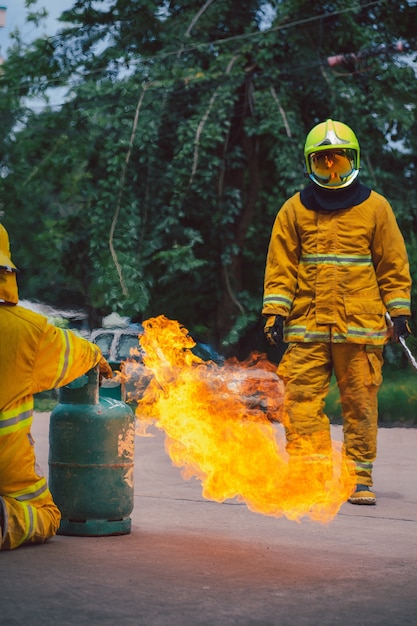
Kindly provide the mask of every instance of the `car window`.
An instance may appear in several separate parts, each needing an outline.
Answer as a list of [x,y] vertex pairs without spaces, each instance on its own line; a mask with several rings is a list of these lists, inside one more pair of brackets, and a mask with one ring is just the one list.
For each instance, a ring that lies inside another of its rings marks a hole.
[[104,358],[109,359],[110,355],[110,349],[113,337],[113,335],[109,333],[105,333],[97,335],[94,339],[94,342],[100,349]]
[[139,341],[137,335],[120,335],[116,351],[116,356],[117,360],[122,360],[127,358],[131,356],[130,352],[131,348],[135,348],[139,349]]
[[193,347],[191,351],[200,358],[204,361],[214,361],[218,365],[224,365],[224,357],[215,351],[210,345],[201,343],[202,342],[197,342],[196,346]]

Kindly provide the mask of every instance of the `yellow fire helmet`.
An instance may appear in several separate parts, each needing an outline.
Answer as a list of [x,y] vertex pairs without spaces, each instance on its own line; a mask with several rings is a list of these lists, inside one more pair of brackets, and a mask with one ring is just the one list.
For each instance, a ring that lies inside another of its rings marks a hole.
[[11,259],[9,240],[8,234],[6,230],[2,224],[0,224],[0,269],[11,271],[18,271]]
[[308,175],[314,183],[323,188],[332,189],[344,188],[352,184],[359,174],[360,158],[360,149],[358,141],[352,129],[344,123],[329,119],[315,126],[307,135],[304,150],[305,161]]

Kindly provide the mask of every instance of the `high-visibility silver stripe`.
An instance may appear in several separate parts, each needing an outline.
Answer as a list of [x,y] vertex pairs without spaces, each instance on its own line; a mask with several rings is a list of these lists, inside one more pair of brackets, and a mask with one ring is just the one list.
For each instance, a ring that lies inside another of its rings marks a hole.
[[342,264],[365,265],[372,265],[372,258],[370,255],[356,256],[349,255],[319,254],[305,254],[301,256],[300,261],[302,263],[333,263]]
[[372,469],[373,465],[373,463],[369,462],[357,462],[359,461],[355,462],[355,467],[358,469],[362,469],[367,471]]
[[385,338],[387,333],[385,329],[380,331],[369,329],[363,329],[353,328],[348,326],[347,334],[352,336],[368,338],[368,337],[377,338]]
[[21,502],[28,501],[36,498],[46,492],[48,488],[45,480],[45,483],[35,491],[19,495],[20,496],[14,496],[11,494],[15,499]]
[[281,303],[285,305],[286,306],[291,306],[292,300],[288,297],[283,295],[277,294],[269,294],[271,295],[266,295],[263,300],[264,304],[271,303],[269,302],[277,303]]
[[29,521],[29,527],[28,527],[26,536],[25,540],[26,540],[32,537],[34,530],[34,514],[33,507],[31,506],[27,506]]
[[290,336],[302,336],[302,337],[312,341],[325,339],[330,336],[330,328],[325,331],[307,331],[306,326],[302,325],[292,325],[290,324],[287,329],[286,333]]
[[32,413],[32,409],[31,409],[9,418],[3,418],[0,412],[0,429],[9,427],[17,424],[31,417]]
[[70,350],[70,340],[67,331],[63,330],[62,332],[63,332],[65,339],[66,348],[65,349],[64,361],[60,376],[58,377],[56,381],[55,386],[59,386],[59,384],[63,379],[65,376],[68,369],[69,358]]
[[403,308],[409,308],[411,304],[410,300],[406,298],[395,298],[397,299],[387,301],[387,305],[390,309],[392,312],[392,309],[396,307]]

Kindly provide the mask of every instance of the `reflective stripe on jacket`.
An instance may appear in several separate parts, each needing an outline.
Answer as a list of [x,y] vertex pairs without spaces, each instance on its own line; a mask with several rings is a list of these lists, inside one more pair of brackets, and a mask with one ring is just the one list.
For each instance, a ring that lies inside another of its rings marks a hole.
[[60,329],[48,323],[45,317],[19,306],[1,304],[0,309],[0,332],[2,339],[0,346],[0,436],[29,427],[32,420],[33,402],[33,394],[67,384],[93,367],[100,361],[101,353],[97,346],[67,330]]
[[373,191],[368,199],[356,206],[346,209],[331,211],[315,211],[307,209],[300,201],[300,193],[296,194],[285,203],[277,215],[273,228],[266,263],[263,310],[264,315],[281,315],[286,319],[284,335],[285,342],[324,341],[362,343],[380,345],[385,344],[387,333],[385,312],[395,315],[410,315],[410,299],[411,281],[406,248],[391,206],[383,196]]

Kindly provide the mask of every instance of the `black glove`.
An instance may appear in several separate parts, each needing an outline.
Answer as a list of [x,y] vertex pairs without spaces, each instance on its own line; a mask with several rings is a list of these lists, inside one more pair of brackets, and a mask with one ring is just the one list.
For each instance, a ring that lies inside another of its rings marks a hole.
[[274,316],[268,316],[264,329],[264,333],[268,341],[272,346],[276,346],[283,341],[283,333],[284,319],[281,315]]
[[391,341],[398,343],[400,338],[401,337],[405,339],[410,335],[410,330],[408,324],[408,316],[400,316],[396,317],[391,317],[393,325]]

